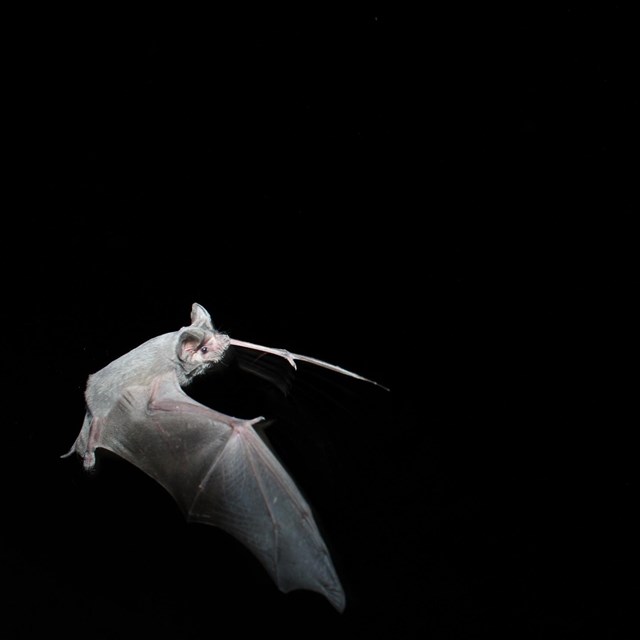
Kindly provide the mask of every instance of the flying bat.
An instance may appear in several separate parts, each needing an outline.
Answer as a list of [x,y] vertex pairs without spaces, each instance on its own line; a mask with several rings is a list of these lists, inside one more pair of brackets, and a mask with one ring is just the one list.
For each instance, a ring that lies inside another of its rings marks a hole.
[[263,565],[281,591],[305,589],[321,593],[340,612],[345,606],[344,592],[310,508],[291,478],[254,428],[264,417],[247,420],[226,415],[195,401],[183,391],[183,387],[221,361],[230,346],[273,354],[285,358],[294,368],[299,360],[378,385],[373,381],[338,366],[317,359],[234,339],[214,328],[209,313],[195,302],[191,311],[191,325],[153,338],[115,360],[88,378],[85,393],[86,413],[80,433],[67,456],[75,452],[82,458],[85,470],[94,468],[96,448],[106,449],[139,468],[163,486],[174,498],[187,520],[217,526],[233,536],[250,550]]

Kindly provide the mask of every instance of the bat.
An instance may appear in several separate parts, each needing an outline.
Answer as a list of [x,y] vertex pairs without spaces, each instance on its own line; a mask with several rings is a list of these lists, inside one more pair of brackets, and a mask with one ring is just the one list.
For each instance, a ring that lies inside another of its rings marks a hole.
[[285,358],[295,369],[297,361],[303,361],[380,386],[375,382],[345,369],[314,358],[234,339],[214,328],[209,313],[195,302],[191,311],[191,325],[150,339],[88,377],[85,392],[86,412],[81,431],[65,458],[75,452],[81,457],[86,471],[94,468],[96,448],[106,449],[139,468],[165,488],[177,503],[187,520],[217,526],[234,537],[254,554],[282,592],[304,589],[321,593],[339,612],[345,608],[345,595],[326,546],[317,527],[310,508],[291,478],[253,426],[264,420],[262,416],[247,420],[226,415],[195,401],[181,389],[221,361],[230,346],[273,354]]

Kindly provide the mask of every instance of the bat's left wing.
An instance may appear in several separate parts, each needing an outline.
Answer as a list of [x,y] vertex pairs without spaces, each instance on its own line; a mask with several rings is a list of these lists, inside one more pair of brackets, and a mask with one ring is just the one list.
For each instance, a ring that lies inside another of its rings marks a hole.
[[309,507],[292,480],[252,427],[259,419],[249,421],[228,417],[197,402],[184,393],[173,376],[166,376],[149,386],[130,387],[108,415],[93,428],[96,447],[106,448],[139,468],[160,483],[176,500],[188,520],[206,523],[222,528],[251,550],[268,571],[280,590],[308,589],[324,594],[337,610],[344,609],[344,593]]

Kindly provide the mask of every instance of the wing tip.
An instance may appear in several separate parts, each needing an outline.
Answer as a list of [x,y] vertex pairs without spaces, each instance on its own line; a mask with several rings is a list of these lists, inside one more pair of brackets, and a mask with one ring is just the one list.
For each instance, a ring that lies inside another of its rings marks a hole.
[[330,590],[324,590],[323,595],[328,599],[331,604],[339,613],[343,613],[345,609],[346,604],[346,600],[344,592],[342,588],[334,588]]

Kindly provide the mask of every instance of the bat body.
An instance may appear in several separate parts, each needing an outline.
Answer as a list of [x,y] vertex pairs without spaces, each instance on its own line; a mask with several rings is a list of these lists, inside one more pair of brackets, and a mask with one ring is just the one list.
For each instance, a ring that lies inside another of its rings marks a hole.
[[308,589],[322,594],[341,612],[345,603],[344,592],[309,507],[291,479],[253,427],[263,417],[247,420],[227,416],[195,401],[182,390],[193,379],[221,360],[230,345],[269,352],[287,358],[295,367],[294,360],[304,360],[362,379],[359,375],[315,359],[232,339],[214,329],[208,312],[198,304],[193,304],[190,326],[153,338],[119,358],[88,378],[85,394],[87,410],[82,429],[68,455],[75,451],[81,456],[86,469],[94,468],[96,448],[107,449],[136,466],[160,483],[174,498],[188,520],[214,525],[226,531],[251,550],[266,569],[280,590]]

